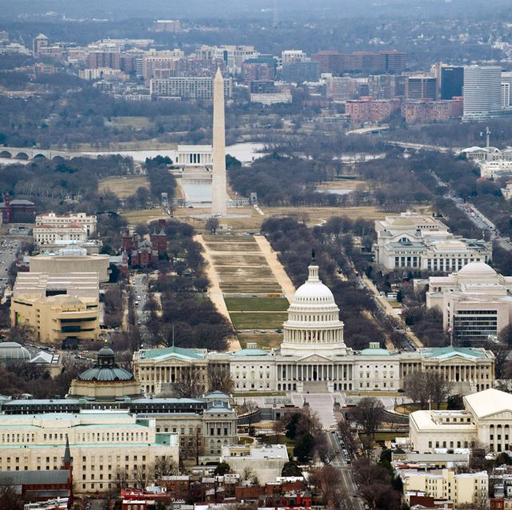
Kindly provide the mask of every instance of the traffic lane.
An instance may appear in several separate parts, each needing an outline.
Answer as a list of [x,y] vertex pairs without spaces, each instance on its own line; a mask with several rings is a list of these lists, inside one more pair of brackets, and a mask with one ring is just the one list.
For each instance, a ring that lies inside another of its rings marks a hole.
[[364,510],[364,504],[359,497],[357,487],[353,479],[352,470],[350,466],[346,464],[346,462],[342,453],[342,446],[339,442],[336,435],[331,432],[326,432],[327,442],[334,455],[331,462],[331,465],[339,470],[342,478],[343,486],[345,492],[350,499],[350,506],[356,510]]

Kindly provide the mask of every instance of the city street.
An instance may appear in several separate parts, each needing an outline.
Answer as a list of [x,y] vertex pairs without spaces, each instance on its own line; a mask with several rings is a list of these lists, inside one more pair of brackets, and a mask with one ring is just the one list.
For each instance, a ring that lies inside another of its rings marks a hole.
[[347,496],[348,506],[354,510],[364,510],[365,506],[361,499],[357,497],[357,487],[353,479],[352,471],[351,467],[347,464],[342,452],[342,446],[336,434],[332,432],[325,432],[327,443],[332,452],[333,457],[332,458],[331,465],[336,468],[341,472],[343,484],[343,488]]
[[136,321],[139,327],[141,338],[143,343],[150,341],[151,335],[146,325],[148,314],[144,311],[144,307],[148,299],[147,290],[147,284],[148,276],[144,274],[135,274],[133,278],[133,287],[135,298],[135,304],[134,304],[136,316]]
[[0,298],[4,295],[6,289],[8,278],[9,269],[16,258],[17,253],[20,248],[22,242],[18,239],[14,239],[7,237],[3,237],[0,241]]

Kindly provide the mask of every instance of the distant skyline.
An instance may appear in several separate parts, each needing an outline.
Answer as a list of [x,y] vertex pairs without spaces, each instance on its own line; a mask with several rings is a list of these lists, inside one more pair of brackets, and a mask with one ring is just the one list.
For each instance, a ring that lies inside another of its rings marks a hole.
[[[243,17],[272,19],[274,0],[182,0],[170,2],[166,0],[149,0],[142,3],[138,0],[90,0],[86,2],[76,0],[4,0],[1,19],[34,14],[38,15],[54,12],[68,16],[109,18],[107,19],[170,17],[198,19],[208,17],[230,18]],[[330,15],[374,17],[384,14],[393,15],[417,15],[421,17],[439,14],[469,16],[467,15],[486,13],[491,17],[504,10],[512,11],[509,0],[320,0],[314,3],[310,0],[278,0],[281,21],[288,15],[298,18],[320,19]]]

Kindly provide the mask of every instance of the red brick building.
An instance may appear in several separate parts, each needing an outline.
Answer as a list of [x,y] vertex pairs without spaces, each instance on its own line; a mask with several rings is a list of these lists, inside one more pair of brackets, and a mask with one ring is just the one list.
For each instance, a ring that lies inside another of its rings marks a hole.
[[351,120],[354,124],[361,124],[367,122],[375,123],[388,121],[391,115],[400,108],[400,102],[397,100],[373,100],[369,98],[359,100],[347,101],[345,104],[345,113],[350,116]]
[[35,206],[33,202],[21,199],[16,199],[12,200],[8,192],[4,196],[4,202],[0,203],[0,209],[2,216],[2,221],[4,224],[15,223],[33,223],[35,220]]
[[463,104],[462,97],[461,99],[434,101],[408,101],[402,104],[402,115],[405,119],[407,123],[418,124],[447,121],[454,118],[461,118],[463,113]]

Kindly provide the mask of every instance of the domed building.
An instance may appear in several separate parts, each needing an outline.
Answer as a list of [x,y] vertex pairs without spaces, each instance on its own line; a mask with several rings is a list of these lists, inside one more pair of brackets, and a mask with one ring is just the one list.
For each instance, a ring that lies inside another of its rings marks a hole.
[[315,354],[321,354],[329,356],[343,356],[348,352],[343,339],[343,332],[344,324],[339,319],[339,309],[329,288],[321,282],[318,274],[319,268],[313,255],[312,261],[309,267],[309,276],[307,281],[297,289],[288,311],[288,320],[283,324],[284,338],[281,348],[281,354],[285,356],[293,355],[300,356]]
[[0,362],[7,363],[11,362],[24,361],[31,361],[31,356],[28,350],[20,344],[16,342],[0,342]]
[[69,397],[86,397],[100,400],[119,399],[125,397],[136,398],[141,396],[141,390],[140,385],[135,379],[133,374],[127,370],[118,366],[115,360],[115,352],[109,347],[105,346],[98,352],[96,361],[93,367],[79,374],[78,378],[72,381],[69,393]]
[[[288,319],[283,323],[284,337],[280,348],[262,349],[254,342],[249,342],[245,348],[235,352],[210,352],[184,348],[144,349],[134,353],[133,364],[135,373],[142,384],[143,391],[148,395],[158,394],[166,384],[172,384],[179,375],[191,370],[199,380],[206,374],[220,369],[229,371],[235,392],[246,393],[291,392],[308,393],[343,392],[375,392],[392,393],[404,388],[404,380],[409,374],[419,371],[437,373],[454,383],[454,391],[466,394],[492,387],[495,377],[493,352],[485,349],[444,347],[402,352],[389,350],[376,339],[368,338],[369,347],[358,352],[346,346],[344,339],[344,324],[339,318],[339,309],[329,288],[320,281],[317,262],[313,256],[307,281],[297,289],[288,309]],[[497,278],[490,267],[483,264],[464,269],[461,276],[478,274],[478,278]]]
[[428,308],[438,307],[443,313],[443,327],[452,334],[453,340],[459,344],[468,345],[477,342],[486,342],[489,336],[495,336],[512,321],[512,277],[502,276],[487,264],[479,261],[475,261],[466,265],[458,271],[444,277],[430,277],[426,301]]

